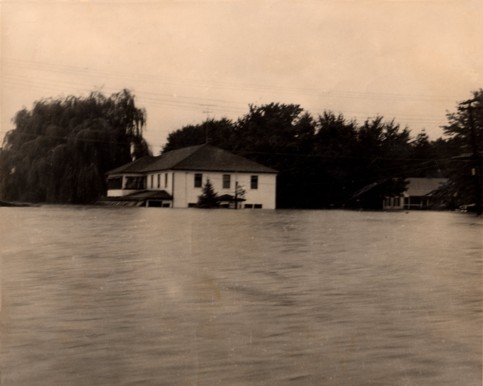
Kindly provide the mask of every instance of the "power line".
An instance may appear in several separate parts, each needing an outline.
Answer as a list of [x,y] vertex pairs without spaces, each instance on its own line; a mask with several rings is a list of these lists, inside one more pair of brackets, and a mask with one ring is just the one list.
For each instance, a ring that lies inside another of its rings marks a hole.
[[[227,102],[211,98],[204,98],[188,96],[182,96],[164,93],[159,93],[141,90],[136,92],[138,100],[151,104],[185,110],[196,111],[200,111],[209,104],[210,110],[225,113],[241,113],[246,111],[245,105]],[[19,76],[13,76],[2,77],[4,82],[29,88],[35,88],[43,90],[48,89],[56,91],[65,90],[66,87],[73,87],[84,92],[91,92],[92,90],[79,83],[62,81],[57,80],[53,81],[43,78],[37,78],[34,80],[28,80]],[[443,119],[435,116],[426,116],[411,114],[399,114],[397,120],[415,124],[440,125],[443,123]],[[348,111],[343,113],[347,115],[352,115],[352,118],[363,121],[372,115],[382,115],[372,112],[356,112]],[[107,89],[113,91],[118,90],[115,88],[102,86],[101,89]],[[221,101],[217,103],[210,102],[212,101]]]
[[282,91],[286,93],[293,93],[319,96],[355,99],[371,99],[398,100],[405,99],[435,101],[453,102],[455,100],[449,96],[439,97],[434,97],[433,95],[413,93],[396,93],[343,90],[324,90],[314,87],[282,86],[260,83],[234,82],[230,82],[213,79],[190,78],[184,77],[175,77],[171,76],[168,78],[155,74],[106,71],[78,66],[47,63],[48,62],[28,61],[11,58],[4,58],[5,64],[15,63],[15,67],[19,66],[23,66],[35,71],[41,71],[95,76],[127,80],[144,81],[150,84],[157,83],[164,84],[185,85],[192,87],[236,89],[252,89],[278,93]]
[[[364,92],[342,90],[326,91],[311,87],[295,87],[211,80],[197,78],[175,77],[166,78],[158,74],[134,73],[114,71],[107,71],[81,66],[48,63],[47,62],[22,60],[11,58],[6,58],[3,63],[10,67],[21,68],[27,71],[43,72],[49,74],[63,74],[86,77],[96,77],[104,79],[113,79],[131,82],[139,82],[151,85],[174,87],[183,87],[209,89],[238,90],[255,90],[274,94],[278,97],[282,94],[297,94],[297,96],[316,96],[320,98],[343,99],[371,99],[398,100],[409,99],[433,101],[450,101],[450,98],[435,98],[429,95],[416,94]],[[151,105],[177,110],[201,112],[209,105],[210,111],[220,114],[240,114],[247,111],[247,105],[239,102],[204,96],[190,96],[173,93],[166,93],[150,91],[142,89],[135,91],[138,101]],[[24,88],[62,92],[72,87],[83,92],[92,92],[83,81],[55,79],[49,77],[36,75],[29,79],[24,76],[8,73],[4,71],[2,75],[2,82]],[[436,116],[409,114],[395,114],[386,112],[384,115],[397,117],[398,122],[403,122],[407,125],[416,125],[426,127],[439,127],[445,122],[443,117]],[[369,117],[382,115],[373,111],[345,111],[343,114],[359,121],[365,121]],[[102,84],[100,88],[114,91],[118,89]],[[332,110],[327,107],[323,110]]]

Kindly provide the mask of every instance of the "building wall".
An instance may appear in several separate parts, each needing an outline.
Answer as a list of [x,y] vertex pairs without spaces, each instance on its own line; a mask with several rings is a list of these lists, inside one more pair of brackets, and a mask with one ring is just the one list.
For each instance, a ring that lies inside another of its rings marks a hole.
[[[236,183],[238,181],[238,186],[245,190],[245,201],[240,204],[242,208],[249,205],[260,207],[264,209],[275,209],[276,205],[275,199],[276,179],[276,174],[239,173],[217,172],[207,172],[203,173],[191,171],[184,172],[178,171],[174,173],[174,195],[173,206],[179,208],[183,208],[194,205],[198,202],[198,198],[202,193],[203,187],[209,179],[215,191],[218,195],[229,194],[234,196]],[[223,175],[230,175],[230,188],[223,188]],[[252,176],[258,176],[258,189],[251,189],[251,180]],[[195,187],[195,174],[202,174],[201,187]]]
[[139,192],[139,190],[112,189],[107,191],[107,197],[121,197],[134,193]]
[[386,210],[399,210],[404,208],[404,198],[403,196],[399,196],[397,197],[386,197],[383,202],[383,209]]
[[[204,186],[209,178],[215,192],[219,195],[228,194],[234,196],[236,183],[245,191],[245,201],[239,204],[241,208],[247,207],[269,209],[275,209],[276,205],[275,199],[276,195],[276,174],[239,173],[217,172],[172,171],[162,171],[164,172],[147,173],[145,180],[145,190],[163,190],[173,196],[172,206],[176,208],[184,208],[196,204]],[[124,189],[110,189],[108,192],[108,197],[119,197],[138,192],[140,190]],[[230,188],[223,188],[223,175],[230,175]],[[251,189],[251,182],[252,176],[257,176],[258,184],[257,189]],[[195,174],[201,174],[201,187],[195,187]],[[126,178],[132,176],[126,175],[123,178],[123,187],[126,188]],[[136,174],[131,177],[137,177]]]
[[164,190],[170,194],[172,194],[172,177],[171,179],[172,171],[164,171],[162,172],[148,173],[146,179],[146,190]]
[[403,210],[418,209],[428,209],[431,205],[431,196],[411,196],[413,197],[406,196],[402,196],[398,197],[386,197],[383,202],[383,210],[398,210],[405,209]]

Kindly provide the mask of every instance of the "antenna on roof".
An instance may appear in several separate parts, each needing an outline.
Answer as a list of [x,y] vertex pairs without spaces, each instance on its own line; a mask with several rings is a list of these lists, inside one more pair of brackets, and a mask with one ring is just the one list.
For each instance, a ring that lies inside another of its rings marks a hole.
[[206,105],[204,110],[202,112],[207,115],[205,123],[205,144],[207,144],[211,143],[211,139],[209,131],[209,126],[208,122],[210,121],[210,115],[213,111],[210,109],[210,105]]
[[206,105],[206,107],[202,112],[205,114],[207,114],[207,119],[208,121],[210,117],[209,117],[212,112],[213,112],[210,108],[209,106],[211,105]]

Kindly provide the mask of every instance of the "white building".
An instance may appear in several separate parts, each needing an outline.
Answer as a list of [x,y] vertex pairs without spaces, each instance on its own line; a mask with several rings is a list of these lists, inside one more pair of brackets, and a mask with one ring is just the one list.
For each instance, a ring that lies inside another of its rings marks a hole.
[[276,181],[277,171],[245,158],[207,144],[179,149],[168,152],[156,157],[144,157],[108,172],[108,185],[107,200],[121,205],[148,206],[183,208],[196,206],[199,197],[202,193],[202,188],[209,180],[221,200],[221,205],[242,208],[252,208],[275,209]]

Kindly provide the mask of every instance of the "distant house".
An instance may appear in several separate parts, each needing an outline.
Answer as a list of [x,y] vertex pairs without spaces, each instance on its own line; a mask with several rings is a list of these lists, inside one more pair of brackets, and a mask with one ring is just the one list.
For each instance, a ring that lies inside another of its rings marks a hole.
[[444,178],[407,178],[408,184],[406,189],[401,196],[393,197],[385,197],[383,204],[383,209],[390,210],[403,209],[407,210],[414,209],[428,209],[433,205],[432,198],[433,193],[445,184],[448,180]]
[[108,186],[107,201],[118,205],[183,208],[196,206],[199,197],[202,193],[202,188],[209,179],[215,191],[221,197],[220,203],[225,207],[274,209],[276,205],[275,199],[277,171],[265,166],[208,144],[204,144],[180,149],[168,152],[156,157],[144,157],[115,169],[107,173],[107,182]]

